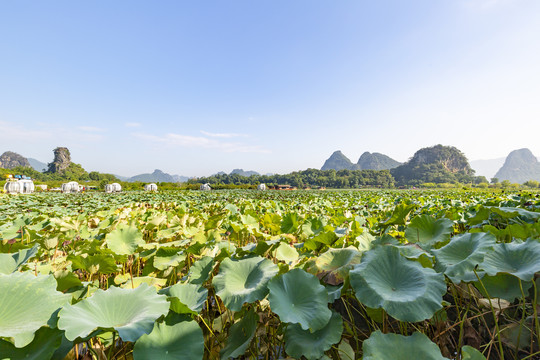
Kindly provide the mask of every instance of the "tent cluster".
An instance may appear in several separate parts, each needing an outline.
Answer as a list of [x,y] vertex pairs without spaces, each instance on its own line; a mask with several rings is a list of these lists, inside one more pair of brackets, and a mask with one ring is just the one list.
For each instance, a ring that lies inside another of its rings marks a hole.
[[76,182],[75,181],[71,181],[73,182],[70,182],[62,184],[61,189],[62,193],[77,193],[79,192],[84,188]]
[[203,184],[200,186],[200,190],[205,191],[210,191],[211,189],[210,185],[208,183],[204,183],[206,184]]
[[267,188],[265,184],[263,182],[261,185],[260,183],[257,187],[257,190],[263,191],[268,189]]
[[144,185],[144,190],[147,191],[157,191],[158,189],[157,185],[155,183],[151,183],[151,184]]
[[122,188],[120,184],[116,183],[111,183],[113,184],[109,184],[105,185],[105,192],[108,193],[121,192],[122,190]]

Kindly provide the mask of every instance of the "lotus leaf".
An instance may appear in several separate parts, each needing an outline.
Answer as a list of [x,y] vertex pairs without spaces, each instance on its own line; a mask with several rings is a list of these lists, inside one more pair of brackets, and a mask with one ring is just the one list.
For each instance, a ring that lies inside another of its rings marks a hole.
[[318,359],[324,355],[324,352],[330,349],[332,345],[340,341],[343,330],[343,321],[341,316],[337,312],[332,312],[331,318],[326,325],[322,328],[313,332],[302,329],[301,325],[293,324],[289,324],[285,332],[285,349],[288,354],[298,359],[303,356],[309,360]]
[[353,247],[341,249],[330,249],[313,260],[308,264],[308,272],[315,274],[320,278],[324,278],[325,282],[332,285],[337,285],[343,283],[353,265],[360,263],[362,254]]
[[290,271],[282,275],[277,276],[271,280],[268,285],[269,291],[269,300],[272,311],[278,315],[282,321],[300,325],[305,330],[310,329],[314,331],[321,329],[326,326],[332,314],[327,305],[328,299],[328,295],[326,290],[315,276],[297,268]]
[[450,243],[437,250],[431,250],[435,255],[437,260],[437,264],[436,268],[439,272],[443,272],[447,276],[456,284],[462,281],[473,281],[477,279],[476,275],[473,271],[478,264],[482,263],[485,255],[492,249],[495,244],[496,240],[493,235],[486,233],[466,233],[454,237]]
[[190,267],[188,275],[189,280],[188,281],[193,284],[202,284],[207,281],[213,269],[214,265],[213,257],[205,256],[198,260]]
[[388,314],[401,321],[416,322],[431,318],[434,313],[442,307],[442,297],[446,292],[446,285],[443,276],[428,268],[423,268],[420,263],[409,260],[399,254],[399,250],[392,246],[381,246],[367,252],[362,263],[358,265],[349,273],[351,285],[355,291],[357,299],[368,307],[385,309]]
[[474,348],[470,346],[467,345],[462,347],[462,355],[461,359],[464,360],[486,360],[486,358],[481,352]]
[[120,225],[114,230],[107,234],[105,238],[105,243],[107,244],[108,248],[118,255],[130,255],[134,254],[137,248],[145,244],[143,239],[143,235],[137,227],[125,225]]
[[9,274],[15,271],[37,253],[38,249],[38,245],[35,245],[31,248],[27,249],[23,249],[13,254],[8,254],[0,253],[0,274]]
[[125,282],[120,287],[130,289],[138,287],[142,284],[146,284],[150,286],[154,286],[158,290],[162,288],[162,287],[166,285],[167,279],[163,279],[154,277],[146,276],[141,277],[128,277]]
[[180,265],[185,259],[186,255],[182,254],[181,250],[177,248],[167,247],[162,247],[157,250],[153,260],[153,265],[156,269],[161,270],[165,270],[171,267],[175,267]]
[[0,275],[0,337],[10,338],[18,349],[31,343],[34,338],[34,333],[41,327],[46,325],[56,311],[70,301],[71,296],[56,291],[57,284],[55,278],[51,275],[46,276],[42,275],[35,276],[29,273],[14,273],[9,275]]
[[200,285],[187,283],[179,283],[169,287],[169,294],[173,297],[172,301],[171,309],[178,313],[199,313],[202,309],[208,294],[208,290]]
[[244,354],[255,334],[259,318],[253,309],[249,309],[242,319],[231,326],[227,339],[227,343],[220,353],[222,359],[231,358],[235,358]]
[[197,322],[193,321],[182,321],[173,325],[169,325],[165,323],[156,323],[151,333],[143,335],[140,338],[135,344],[133,352],[133,356],[135,360],[144,360],[148,359],[163,360],[173,360],[177,359],[194,360],[202,360],[204,353],[204,340],[203,333]]
[[429,248],[439,243],[442,243],[448,241],[453,230],[453,222],[446,218],[437,219],[428,215],[420,215],[413,218],[405,231],[405,236],[409,242],[418,243],[424,247]]
[[278,267],[269,260],[261,257],[255,257],[238,260],[234,260],[227,258],[221,262],[219,272],[213,279],[212,283],[218,296],[222,299],[226,307],[234,311],[239,311],[242,307],[244,303],[263,299],[268,294],[267,282],[278,273]]
[[58,347],[60,347],[62,340],[62,331],[56,329],[52,329],[48,327],[41,327],[35,334],[33,341],[29,344],[19,349],[9,342],[4,340],[0,340],[0,359],[11,359],[15,360],[19,359],[38,360],[50,360]]
[[540,241],[531,239],[524,243],[504,243],[498,244],[485,256],[484,261],[480,266],[490,275],[495,275],[498,273],[508,273],[517,277],[525,281],[531,281],[535,273],[540,271]]
[[297,250],[289,244],[282,242],[277,248],[274,252],[274,256],[280,261],[283,261],[290,264],[298,259],[299,255]]
[[391,333],[386,335],[377,330],[371,334],[369,338],[363,342],[363,360],[379,360],[383,359],[402,360],[418,359],[425,360],[449,360],[443,357],[440,350],[436,344],[431,341],[428,337],[421,333],[417,332],[410,336],[405,336]]
[[517,298],[522,298],[521,288],[526,295],[533,285],[531,281],[524,282],[522,281],[520,289],[520,279],[512,275],[505,273],[500,273],[494,276],[484,276],[479,283],[478,281],[474,283],[476,288],[481,292],[483,296],[488,296],[491,298],[501,298],[506,300],[512,302]]
[[72,341],[78,337],[86,337],[96,329],[116,330],[124,341],[135,341],[141,336],[150,332],[156,319],[168,312],[169,306],[165,296],[156,294],[156,288],[143,284],[135,289],[124,289],[112,287],[104,291],[99,289],[91,296],[74,305],[63,307],[59,313],[58,328],[65,330],[65,337]]

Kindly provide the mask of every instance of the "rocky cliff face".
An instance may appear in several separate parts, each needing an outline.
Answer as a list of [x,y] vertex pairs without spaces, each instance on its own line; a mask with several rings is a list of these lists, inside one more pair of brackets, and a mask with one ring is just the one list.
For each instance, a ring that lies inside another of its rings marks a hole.
[[11,169],[15,168],[16,167],[31,167],[30,164],[27,159],[19,154],[9,151],[5,151],[0,157],[0,168]]
[[71,159],[69,150],[65,147],[59,147],[54,150],[54,158],[53,162],[48,164],[48,172],[53,173],[62,173],[67,168],[68,168],[71,163]]
[[500,181],[504,180],[508,180],[515,183],[523,183],[529,180],[535,180],[540,181],[540,163],[529,149],[523,148],[525,149],[514,150],[508,155],[503,165],[495,175]]
[[352,163],[342,152],[338,150],[333,153],[325,162],[321,169],[322,170],[328,170],[332,169],[337,170],[348,169],[350,170],[355,169],[355,164]]

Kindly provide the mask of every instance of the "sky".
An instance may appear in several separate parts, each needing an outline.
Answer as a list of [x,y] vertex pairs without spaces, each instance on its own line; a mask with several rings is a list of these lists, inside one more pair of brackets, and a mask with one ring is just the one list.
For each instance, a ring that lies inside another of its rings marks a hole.
[[471,160],[501,158],[513,150],[526,147],[540,157],[540,0],[267,0],[145,1],[139,0],[53,1],[0,1],[0,153],[8,150],[45,162],[52,161],[54,147],[68,146],[73,160],[87,170],[130,176],[159,169],[172,175],[203,176],[239,168],[266,173],[283,173],[321,166],[334,151],[340,150],[355,163],[364,151],[379,152],[404,162],[421,148],[438,144],[456,146]]

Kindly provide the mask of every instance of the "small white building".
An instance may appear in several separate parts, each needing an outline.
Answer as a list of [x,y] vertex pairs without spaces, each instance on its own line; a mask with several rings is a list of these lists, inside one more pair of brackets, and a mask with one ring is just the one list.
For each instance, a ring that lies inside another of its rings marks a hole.
[[208,183],[204,183],[206,184],[203,184],[200,186],[200,190],[205,191],[210,191],[211,189],[210,185]]
[[4,186],[4,190],[6,193],[13,194],[29,194],[34,192],[35,188],[35,186],[32,180],[28,179],[22,179],[24,180],[11,181],[7,181],[5,185]]
[[261,185],[260,183],[257,187],[257,190],[263,191],[267,190],[267,188],[265,184],[263,182]]
[[81,191],[82,190],[81,188],[82,186],[77,183],[78,182],[73,181],[71,182],[70,182],[62,184],[61,189],[62,192],[65,193],[77,193]]
[[120,184],[116,183],[111,183],[113,184],[109,184],[105,185],[105,192],[108,193],[121,192],[122,190],[122,188]]
[[41,191],[46,191],[48,189],[48,185],[46,184],[38,184],[40,185],[35,185],[35,188],[38,189],[43,190]]
[[155,183],[151,183],[151,184],[144,185],[144,190],[147,191],[157,191],[158,189],[157,185]]

